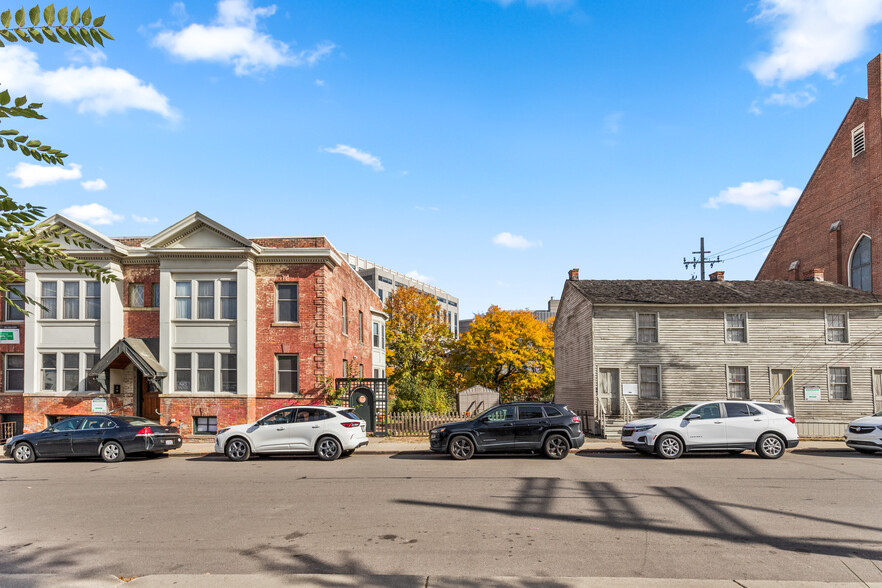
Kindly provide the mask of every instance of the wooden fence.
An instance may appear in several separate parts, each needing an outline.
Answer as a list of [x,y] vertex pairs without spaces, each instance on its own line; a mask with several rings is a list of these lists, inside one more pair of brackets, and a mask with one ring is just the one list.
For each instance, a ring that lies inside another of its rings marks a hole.
[[18,429],[18,423],[12,422],[5,422],[0,424],[0,441],[4,441],[9,438],[16,435],[22,433]]
[[464,420],[466,417],[456,412],[448,413],[390,413],[388,416],[388,434],[391,436],[428,436],[430,430],[435,427],[456,421]]
[[848,422],[840,421],[800,421],[798,417],[796,422],[799,436],[802,439],[843,439],[848,426]]

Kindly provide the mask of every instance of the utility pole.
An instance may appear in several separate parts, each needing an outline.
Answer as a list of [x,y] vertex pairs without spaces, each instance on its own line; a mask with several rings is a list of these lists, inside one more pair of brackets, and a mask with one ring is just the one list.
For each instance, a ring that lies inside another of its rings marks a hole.
[[[712,252],[704,248],[704,237],[700,237],[700,251],[693,251],[693,259],[689,262],[684,256],[683,261],[684,266],[688,269],[689,265],[692,265],[693,269],[700,265],[700,276],[702,281],[704,281],[706,276],[705,267],[706,263],[711,269],[715,263],[722,263],[718,255],[716,259],[709,259],[705,256]],[[695,255],[699,255],[700,257],[696,259]]]

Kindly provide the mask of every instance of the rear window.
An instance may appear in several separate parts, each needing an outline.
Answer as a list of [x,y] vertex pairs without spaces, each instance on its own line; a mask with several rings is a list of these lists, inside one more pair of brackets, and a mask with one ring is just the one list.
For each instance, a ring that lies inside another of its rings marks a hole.
[[765,409],[777,414],[787,415],[789,413],[783,405],[771,403],[756,403],[760,406]]
[[362,420],[359,416],[352,411],[350,410],[339,410],[337,413],[345,418],[353,420]]
[[532,407],[522,406],[518,408],[518,418],[521,420],[537,419],[543,417],[542,407]]
[[561,416],[562,414],[558,409],[554,407],[546,406],[544,409],[547,417],[554,417]]
[[130,424],[135,425],[159,425],[159,423],[155,421],[149,420],[143,417],[133,416],[122,416],[116,417]]

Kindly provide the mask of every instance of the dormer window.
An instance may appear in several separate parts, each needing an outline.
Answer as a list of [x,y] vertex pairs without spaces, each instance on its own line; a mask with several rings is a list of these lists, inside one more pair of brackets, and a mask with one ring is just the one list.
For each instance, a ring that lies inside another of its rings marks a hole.
[[852,157],[855,157],[865,151],[865,128],[863,123],[852,130]]

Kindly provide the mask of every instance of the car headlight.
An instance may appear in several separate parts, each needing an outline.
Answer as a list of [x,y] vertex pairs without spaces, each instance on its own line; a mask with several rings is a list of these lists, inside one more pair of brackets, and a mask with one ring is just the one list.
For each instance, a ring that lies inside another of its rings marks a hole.
[[224,433],[230,429],[230,427],[224,427],[226,428],[222,428],[219,432],[218,430],[217,435],[220,435]]
[[643,425],[635,426],[634,429],[635,432],[643,432],[651,429],[654,428],[655,424],[650,424],[652,425]]
[[433,434],[439,434],[445,431],[446,431],[446,427],[439,427],[441,428],[432,429],[431,432]]
[[879,430],[882,430],[882,425],[879,425],[875,427]]

